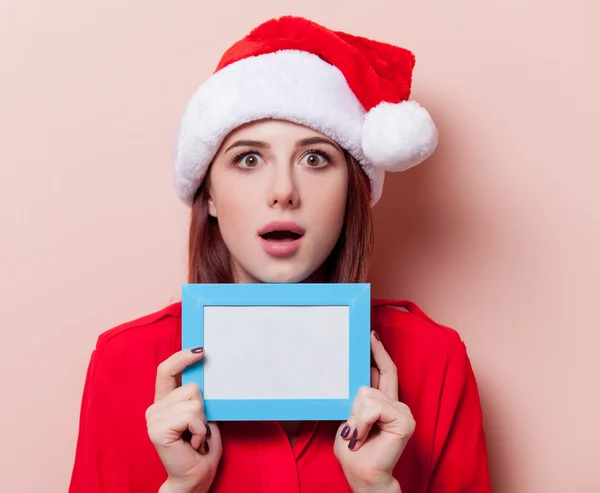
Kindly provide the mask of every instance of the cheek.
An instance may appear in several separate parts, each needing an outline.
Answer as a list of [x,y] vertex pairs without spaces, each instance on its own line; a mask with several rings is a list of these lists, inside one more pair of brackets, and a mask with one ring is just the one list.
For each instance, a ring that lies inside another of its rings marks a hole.
[[245,201],[240,196],[236,197],[229,194],[216,202],[218,217],[219,229],[224,242],[228,250],[234,259],[238,260],[245,258],[248,251],[248,238],[252,233],[252,214],[253,208]]
[[220,231],[226,246],[232,256],[240,262],[256,254],[255,248],[260,247],[260,243],[251,241],[256,235],[258,229],[257,218],[262,205],[260,198],[261,188],[245,182],[239,182],[233,177],[229,177],[226,182],[218,183],[219,187],[215,187],[214,197]]
[[248,190],[248,187],[238,182],[232,176],[226,176],[215,181],[213,188],[213,193],[214,203],[221,228],[228,227],[231,223],[242,222],[241,218],[244,214],[248,214],[248,210],[252,208],[252,197]]
[[215,202],[218,213],[218,219],[221,231],[226,231],[235,230],[240,228],[247,223],[247,217],[251,214],[252,208],[249,203],[240,196],[236,196],[231,193]]
[[347,179],[330,180],[307,188],[307,198],[311,205],[311,209],[317,214],[318,213],[317,217],[324,219],[323,226],[329,228],[342,223],[344,218],[347,198],[348,188]]

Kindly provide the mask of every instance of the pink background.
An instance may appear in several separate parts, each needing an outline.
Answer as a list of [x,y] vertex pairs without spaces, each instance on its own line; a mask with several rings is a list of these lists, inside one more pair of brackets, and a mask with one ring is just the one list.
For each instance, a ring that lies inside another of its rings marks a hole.
[[417,52],[414,96],[430,109],[442,132],[438,153],[424,166],[387,179],[384,197],[375,210],[378,241],[373,279],[375,295],[412,299],[437,320],[458,329],[467,343],[481,389],[495,491],[503,493],[600,492],[597,445],[600,440],[599,336],[597,316],[600,236],[597,138],[600,99],[591,89],[600,86],[597,58],[600,36],[591,29],[600,12],[593,0],[553,0],[305,1],[259,0],[253,2],[145,1],[0,0],[0,279],[2,403],[0,409],[2,491],[66,492],[75,444],[80,396],[89,355],[99,332],[175,301],[185,278],[187,211],[174,195],[169,155],[179,112],[198,82],[208,76],[222,51],[250,28],[272,16],[290,13],[308,16],[331,27],[403,45]]

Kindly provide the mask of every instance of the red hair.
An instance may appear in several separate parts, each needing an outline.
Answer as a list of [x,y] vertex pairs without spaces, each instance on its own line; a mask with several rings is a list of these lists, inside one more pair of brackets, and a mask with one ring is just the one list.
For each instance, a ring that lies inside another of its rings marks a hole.
[[[348,191],[344,222],[340,236],[333,250],[323,265],[324,271],[324,282],[343,283],[351,283],[366,282],[374,241],[373,226],[370,202],[370,182],[363,170],[353,157],[346,153],[346,160],[348,168]],[[209,178],[208,175],[196,192],[191,210],[189,240],[188,283],[234,283],[229,252],[222,238],[217,220],[208,213],[209,194],[208,189]]]

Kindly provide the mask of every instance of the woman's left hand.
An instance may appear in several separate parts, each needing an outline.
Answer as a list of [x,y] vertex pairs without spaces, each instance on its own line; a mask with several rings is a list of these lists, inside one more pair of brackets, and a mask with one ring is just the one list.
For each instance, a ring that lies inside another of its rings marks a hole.
[[415,422],[411,412],[406,405],[398,401],[398,385],[397,368],[375,332],[371,333],[371,348],[376,367],[371,369],[371,387],[362,387],[356,396],[348,421],[340,426],[335,440],[334,451],[341,465],[347,480],[354,493],[376,493],[401,492],[400,486],[393,476],[393,470],[415,428]]

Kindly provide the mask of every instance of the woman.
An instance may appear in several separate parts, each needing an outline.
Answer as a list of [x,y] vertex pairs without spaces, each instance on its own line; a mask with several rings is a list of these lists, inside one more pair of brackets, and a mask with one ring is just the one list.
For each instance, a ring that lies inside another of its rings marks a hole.
[[[365,282],[372,248],[371,206],[381,197],[384,171],[400,171],[427,159],[437,144],[437,131],[426,110],[408,99],[414,58],[408,50],[326,29],[302,18],[284,17],[260,25],[225,53],[216,72],[196,91],[183,116],[175,152],[175,181],[180,198],[191,207],[188,280],[193,283],[306,282]],[[204,348],[181,348],[181,307],[179,303],[101,334],[91,359],[82,402],[79,436],[70,493],[129,492],[189,493],[204,492],[325,492],[484,493],[490,490],[484,432],[476,382],[463,344],[456,332],[433,322],[411,302],[373,301],[371,338],[373,363],[371,387],[360,389],[347,422],[255,423],[206,423],[199,386],[178,384],[181,370],[203,358]]]

